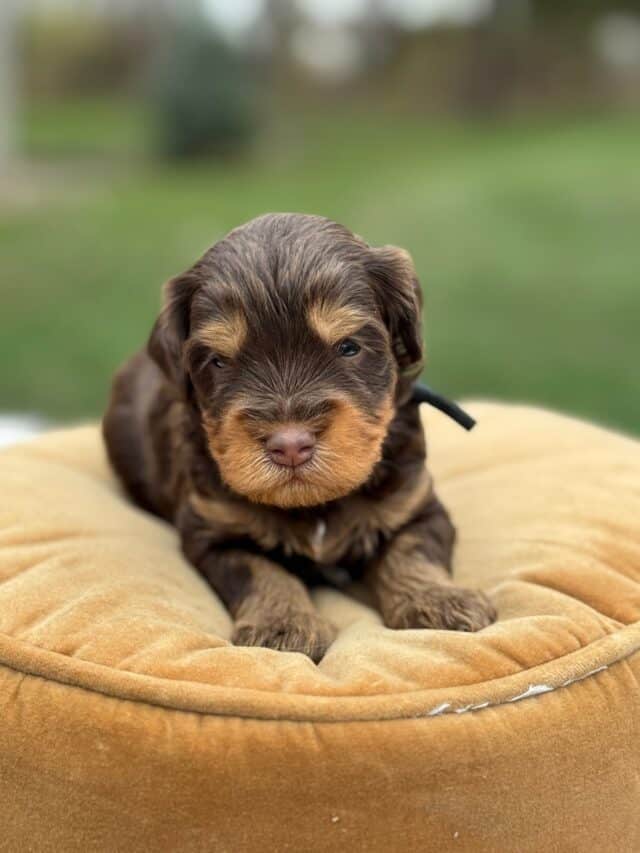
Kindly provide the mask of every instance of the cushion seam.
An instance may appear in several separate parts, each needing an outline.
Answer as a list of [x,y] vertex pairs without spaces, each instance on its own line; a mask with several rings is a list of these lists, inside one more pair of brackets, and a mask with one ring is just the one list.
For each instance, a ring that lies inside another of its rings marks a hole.
[[[123,696],[92,686],[70,683],[61,679],[30,672],[1,660],[0,667],[28,678],[32,678],[67,688],[95,694],[117,701],[132,702],[150,707],[179,713],[196,714],[200,716],[267,722],[310,723],[318,724],[331,723],[373,723],[437,717],[450,714],[462,715],[466,713],[501,707],[551,692],[557,692],[609,670],[617,664],[627,661],[640,651],[640,645],[636,645],[625,653],[585,673],[576,675],[555,686],[530,684],[528,689],[518,694],[496,701],[477,702],[470,705],[456,707],[448,703],[441,703],[434,707],[420,712],[408,713],[390,717],[382,716],[378,718],[355,717],[342,717],[335,719],[327,719],[310,717],[262,716],[233,712],[215,711],[176,707],[160,701],[156,702],[137,697]],[[316,698],[341,700],[342,696]],[[479,683],[488,684],[499,679],[490,679]],[[294,697],[301,694],[290,694]],[[398,694],[388,694],[391,697]]]

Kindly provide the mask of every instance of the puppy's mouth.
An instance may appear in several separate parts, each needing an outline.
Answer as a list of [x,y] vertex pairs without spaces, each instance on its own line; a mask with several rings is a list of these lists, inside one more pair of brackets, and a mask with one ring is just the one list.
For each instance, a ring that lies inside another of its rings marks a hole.
[[301,482],[308,480],[314,467],[313,462],[310,460],[299,464],[299,465],[294,468],[286,470],[283,472],[290,482],[300,481]]
[[[298,462],[294,465],[276,463],[271,456],[260,449],[256,448],[256,455],[260,457],[254,472],[252,487],[242,489],[244,496],[255,502],[287,508],[310,506],[324,503],[345,495],[363,482],[370,475],[372,464],[364,465],[358,473],[349,470],[345,478],[344,467],[330,448],[319,444],[309,458]],[[231,476],[226,479],[232,487]]]

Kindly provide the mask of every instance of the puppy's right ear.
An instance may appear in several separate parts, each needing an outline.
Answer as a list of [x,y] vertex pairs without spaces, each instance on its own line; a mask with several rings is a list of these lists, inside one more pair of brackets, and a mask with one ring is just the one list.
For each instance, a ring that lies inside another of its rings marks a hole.
[[408,252],[395,246],[384,246],[380,248],[370,248],[366,266],[373,279],[377,296],[386,324],[391,336],[391,343],[398,369],[398,384],[396,390],[396,399],[400,402],[405,402],[409,395],[414,382],[422,370],[424,362],[424,348],[422,330],[422,292],[412,260]]
[[189,334],[191,300],[198,287],[198,280],[191,271],[168,280],[163,289],[164,303],[161,312],[152,329],[147,346],[147,350],[150,356],[163,372],[167,378],[175,384],[183,395],[187,397],[188,387],[188,379],[183,358],[183,346]]

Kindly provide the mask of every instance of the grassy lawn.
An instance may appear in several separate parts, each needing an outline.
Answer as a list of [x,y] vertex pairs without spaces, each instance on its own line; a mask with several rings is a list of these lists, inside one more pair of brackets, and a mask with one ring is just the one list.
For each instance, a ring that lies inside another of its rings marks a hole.
[[95,156],[120,157],[128,158],[133,154],[143,154],[147,143],[147,131],[145,125],[145,115],[135,103],[120,99],[79,98],[71,100],[29,103],[24,108],[19,141],[27,155],[35,157],[52,157],[65,160]]
[[[232,163],[204,163],[176,169],[134,158],[115,170],[112,163],[90,191],[20,212],[0,205],[0,410],[32,410],[62,419],[99,414],[104,404],[110,376],[117,364],[144,341],[159,303],[159,286],[233,225],[268,210],[296,210],[322,213],[345,223],[374,243],[396,242],[411,250],[424,285],[427,308],[428,378],[452,396],[478,396],[535,401],[640,433],[640,333],[640,172],[638,165],[640,122],[627,118],[587,118],[535,124],[447,126],[396,119],[383,121],[367,115],[309,120],[271,132],[250,158]],[[67,110],[61,127],[55,115],[30,111],[26,136],[31,151],[56,157],[74,187],[86,179],[69,158],[83,153],[84,120],[78,108]],[[118,127],[118,110],[86,107],[106,129],[97,133],[94,124],[86,139],[90,154],[122,154],[131,139],[136,156],[141,132],[129,109]]]

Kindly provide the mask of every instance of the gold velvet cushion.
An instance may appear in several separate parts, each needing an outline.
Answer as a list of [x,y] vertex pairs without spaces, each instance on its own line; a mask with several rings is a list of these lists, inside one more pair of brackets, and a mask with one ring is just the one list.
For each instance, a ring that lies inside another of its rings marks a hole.
[[469,436],[435,412],[426,413],[432,472],[460,533],[455,572],[461,583],[486,588],[498,606],[499,622],[478,634],[385,629],[376,613],[360,600],[325,588],[314,593],[317,605],[339,628],[338,637],[318,667],[302,655],[230,646],[230,619],[215,595],[184,560],[173,529],[127,503],[107,466],[98,429],[92,426],[53,433],[0,454],[0,850],[442,850],[599,850],[640,850],[640,512],[640,445],[599,428],[533,409],[479,403],[470,407],[480,426]]

